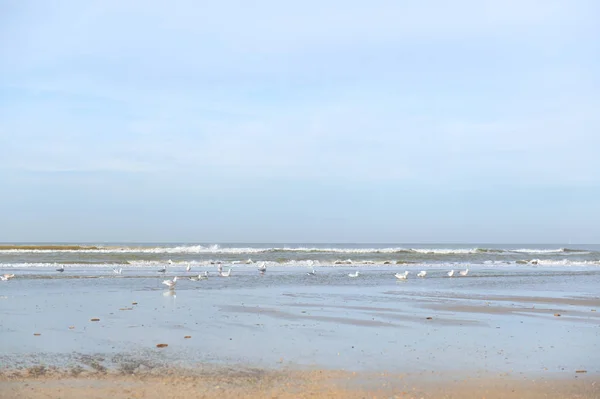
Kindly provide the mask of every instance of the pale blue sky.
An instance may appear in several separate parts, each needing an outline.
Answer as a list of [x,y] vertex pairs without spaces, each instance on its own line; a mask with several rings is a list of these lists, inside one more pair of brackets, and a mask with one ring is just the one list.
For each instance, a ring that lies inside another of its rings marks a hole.
[[56,1],[0,0],[0,241],[353,242],[600,242],[600,1],[535,0],[481,1],[231,1]]

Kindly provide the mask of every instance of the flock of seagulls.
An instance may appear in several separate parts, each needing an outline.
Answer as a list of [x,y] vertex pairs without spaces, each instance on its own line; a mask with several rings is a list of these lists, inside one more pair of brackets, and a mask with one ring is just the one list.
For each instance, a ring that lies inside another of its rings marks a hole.
[[[402,280],[406,280],[408,277],[409,271],[405,271],[404,273],[396,273],[395,276],[398,279]],[[460,271],[458,272],[460,276],[467,276],[469,272],[469,271],[468,267],[466,270]],[[422,278],[426,277],[427,273],[427,271],[419,271],[421,272],[417,273],[417,277],[421,277]],[[453,277],[455,274],[455,270],[452,270],[446,273],[448,277]]]
[[[230,267],[226,272],[223,269],[222,262],[218,261],[217,263],[218,276],[223,277],[230,277],[232,270]],[[189,281],[199,281],[208,279],[209,275],[209,271],[204,271],[204,272],[195,276],[189,277]],[[174,290],[176,286],[178,277],[176,276],[171,280],[165,280],[161,283],[165,285],[171,290]],[[407,280],[410,272],[406,271],[403,273],[395,273],[394,276],[400,280]],[[265,262],[260,262],[257,269],[262,275],[268,270]],[[0,281],[7,281],[16,276],[13,274],[0,275]],[[360,272],[358,270],[347,275],[351,278],[356,278],[360,276]],[[307,273],[308,276],[316,276],[317,273],[313,266]],[[417,273],[417,277],[424,278],[427,276],[427,271],[424,270]],[[469,272],[468,268],[465,270],[458,271],[459,276],[467,276]],[[122,268],[113,268],[113,272],[118,275],[122,274],[123,270]],[[159,273],[166,274],[167,270],[167,265],[156,271]],[[453,277],[455,274],[455,270],[451,270],[445,274],[449,277]],[[65,266],[61,266],[55,270],[61,273],[65,271]],[[191,264],[186,265],[186,272],[191,272],[192,268]],[[243,263],[250,264],[255,263],[250,259],[249,259]],[[174,265],[173,261],[169,259],[167,262],[168,265]],[[313,265],[313,261],[308,261],[309,268]],[[243,262],[235,261],[231,264],[238,264]]]

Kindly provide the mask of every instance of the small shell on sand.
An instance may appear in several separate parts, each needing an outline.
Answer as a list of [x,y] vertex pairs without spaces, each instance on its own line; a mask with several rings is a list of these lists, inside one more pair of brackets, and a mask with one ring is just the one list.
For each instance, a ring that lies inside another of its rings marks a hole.
[[132,302],[132,305],[136,305],[139,303],[137,302]]
[[67,328],[71,329],[75,329],[75,326],[70,326]]
[[189,339],[192,338],[192,337],[188,335],[189,336],[184,336],[185,339]]
[[554,315],[555,317],[559,317],[562,315],[558,313],[555,313]]
[[157,344],[156,347],[159,348],[163,348],[168,346],[168,344]]
[[41,333],[35,333],[32,335],[37,336],[41,336]]
[[90,320],[90,321],[95,322],[100,321],[100,319],[98,318],[93,318],[91,319]]
[[576,373],[587,373],[587,370],[576,370]]

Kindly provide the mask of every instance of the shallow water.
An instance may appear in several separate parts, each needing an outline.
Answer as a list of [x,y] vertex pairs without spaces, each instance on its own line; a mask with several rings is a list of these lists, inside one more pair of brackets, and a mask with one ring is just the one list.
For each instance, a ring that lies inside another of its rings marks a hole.
[[[307,276],[307,267],[273,266],[262,276],[253,265],[234,265],[231,278],[216,277],[215,266],[197,267],[189,274],[180,266],[171,267],[166,277],[149,268],[131,268],[116,276],[109,267],[90,268],[71,266],[62,274],[46,267],[13,268],[16,278],[0,283],[1,338],[5,344],[0,361],[7,368],[43,363],[62,366],[90,363],[89,354],[100,364],[112,368],[128,362],[189,367],[199,363],[230,363],[269,367],[284,365],[325,367],[334,369],[407,371],[422,370],[457,370],[481,373],[567,371],[578,369],[599,372],[600,317],[599,307],[600,269],[587,267],[549,268],[532,265],[509,265],[502,267],[471,266],[468,277],[446,277],[447,268],[431,266],[425,279],[414,277],[422,266],[317,267],[317,276]],[[215,277],[197,282],[181,279],[175,291],[170,291],[160,282],[165,278],[193,275],[209,269]],[[411,271],[408,281],[398,281],[393,274],[405,270]],[[363,272],[358,278],[350,278],[347,274],[356,270]],[[168,343],[168,348],[156,349],[158,343]]]

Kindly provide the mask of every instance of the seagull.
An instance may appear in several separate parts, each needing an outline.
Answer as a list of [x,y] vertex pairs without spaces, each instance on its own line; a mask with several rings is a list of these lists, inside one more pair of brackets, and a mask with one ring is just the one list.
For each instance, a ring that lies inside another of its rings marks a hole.
[[462,276],[467,276],[467,275],[469,271],[468,267],[467,269],[463,271],[459,271],[459,274]]
[[206,278],[210,277],[209,276],[209,272],[207,271],[203,271],[205,272],[201,275]]
[[161,269],[157,270],[157,272],[165,274],[163,273],[166,273],[166,266]]
[[168,286],[169,290],[174,290],[176,285],[177,280],[177,276],[176,276],[172,279],[174,280],[165,280],[161,283],[163,284],[167,286]]
[[191,271],[191,264],[188,264],[186,268],[186,271],[189,272]]
[[113,272],[116,274],[122,274],[122,268],[113,268]]
[[231,268],[229,268],[227,272],[222,272],[221,270],[220,275],[222,277],[229,277],[231,274]]
[[314,276],[316,276],[316,272],[314,268],[311,270],[313,271],[307,272],[307,275]]
[[267,268],[265,264],[265,262],[261,262],[259,265],[258,271],[262,273],[266,272]]
[[395,276],[397,279],[406,280],[409,273],[409,271],[405,271],[403,274],[399,273],[396,273]]
[[360,271],[356,271],[353,273],[348,274],[348,276],[353,278],[358,277],[360,273],[358,272]]
[[249,259],[244,262],[247,264],[252,264],[255,262],[251,261],[253,260],[249,258]]
[[417,275],[417,277],[425,277],[427,273],[426,271],[420,271]]
[[171,265],[174,264],[174,263],[170,258],[167,263]]
[[220,275],[222,273],[223,269],[222,265],[219,263],[218,268],[217,268]]
[[0,278],[1,281],[6,281],[10,280],[10,279],[15,277],[15,275],[13,274],[3,274],[5,275],[1,275]]
[[199,281],[200,279],[200,275],[198,276],[189,277],[189,280],[192,281]]
[[448,277],[453,277],[455,271],[453,270],[451,270],[451,271],[447,273]]
[[60,266],[60,267],[56,269],[56,271],[61,272],[61,273],[65,271],[65,270],[64,266]]

